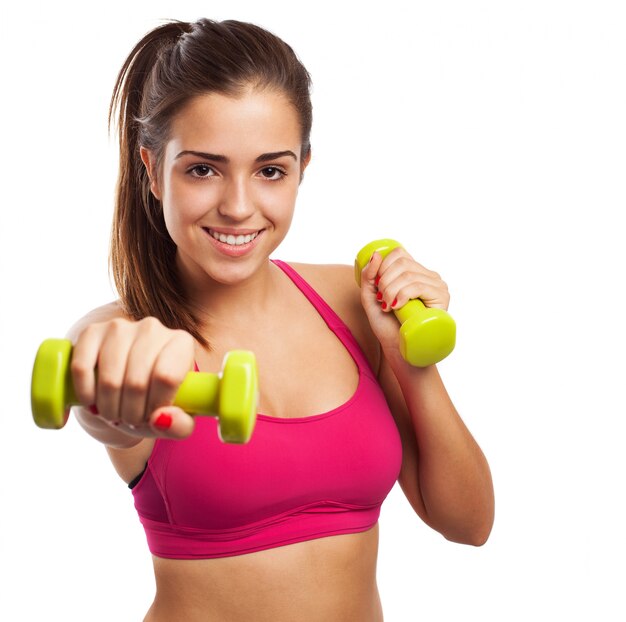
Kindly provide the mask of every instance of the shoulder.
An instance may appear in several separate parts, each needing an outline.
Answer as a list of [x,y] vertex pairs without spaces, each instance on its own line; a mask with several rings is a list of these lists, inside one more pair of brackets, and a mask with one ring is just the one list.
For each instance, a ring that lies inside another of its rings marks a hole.
[[361,309],[360,298],[360,291],[355,282],[353,270],[350,266],[330,264],[309,264],[289,262],[290,266],[311,285],[316,292],[323,298],[344,321],[348,324],[359,318],[360,315],[365,316]]
[[95,308],[76,321],[67,332],[67,336],[71,341],[75,341],[84,329],[91,324],[108,321],[114,319],[127,317],[124,312],[119,301],[114,301]]
[[374,370],[378,370],[380,355],[379,344],[371,330],[369,322],[361,304],[360,289],[356,284],[353,266],[338,264],[308,264],[292,262],[287,262],[321,296],[348,327],[361,347]]

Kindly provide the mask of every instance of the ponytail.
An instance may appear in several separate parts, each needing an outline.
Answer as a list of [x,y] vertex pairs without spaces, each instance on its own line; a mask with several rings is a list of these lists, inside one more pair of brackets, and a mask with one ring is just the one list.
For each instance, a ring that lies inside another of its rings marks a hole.
[[134,47],[118,74],[109,109],[109,129],[113,124],[114,113],[118,110],[117,129],[119,144],[119,167],[110,251],[110,267],[123,309],[127,316],[136,320],[149,316],[157,317],[168,327],[185,329],[206,348],[208,343],[198,330],[198,322],[185,301],[185,296],[180,285],[175,263],[176,247],[167,231],[160,203],[150,190],[150,180],[140,156],[140,146],[155,147],[142,130],[141,121],[145,114],[144,96],[165,54],[175,46],[178,38],[188,30],[188,25],[182,22],[172,22],[152,30]]

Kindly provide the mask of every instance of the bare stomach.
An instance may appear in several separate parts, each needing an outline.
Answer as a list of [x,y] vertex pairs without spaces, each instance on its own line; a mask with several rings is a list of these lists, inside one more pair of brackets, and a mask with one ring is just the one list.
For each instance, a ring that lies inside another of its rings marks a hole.
[[170,622],[175,619],[190,622],[294,622],[341,621],[382,622],[383,617],[376,581],[376,567],[378,544],[378,524],[367,532],[323,538],[234,557],[199,560],[176,560],[153,557],[157,589],[155,600],[143,622]]

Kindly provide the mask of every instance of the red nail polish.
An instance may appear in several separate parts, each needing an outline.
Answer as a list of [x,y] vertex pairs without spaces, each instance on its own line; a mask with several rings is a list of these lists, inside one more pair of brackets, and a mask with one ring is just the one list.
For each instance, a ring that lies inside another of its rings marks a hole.
[[387,307],[387,304],[384,300],[382,303],[382,308],[384,311]]
[[377,300],[380,301],[381,301],[383,296],[381,292],[378,292],[376,296]]
[[88,407],[89,412],[94,415],[98,415],[99,413],[99,412],[96,405],[94,404],[93,404]]
[[393,302],[391,304],[392,309],[397,303],[397,298],[394,298]]
[[379,283],[381,278],[382,277],[378,276],[375,279],[375,284],[377,287]]
[[172,416],[166,413],[160,413],[153,425],[158,428],[164,430],[169,429],[172,423]]

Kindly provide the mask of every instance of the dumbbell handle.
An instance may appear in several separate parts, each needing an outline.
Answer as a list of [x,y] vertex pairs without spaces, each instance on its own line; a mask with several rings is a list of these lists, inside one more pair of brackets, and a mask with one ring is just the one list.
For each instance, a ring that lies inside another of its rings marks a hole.
[[402,324],[411,317],[420,312],[426,308],[423,302],[419,299],[412,299],[399,308],[394,308],[393,311],[396,317],[399,321]]

